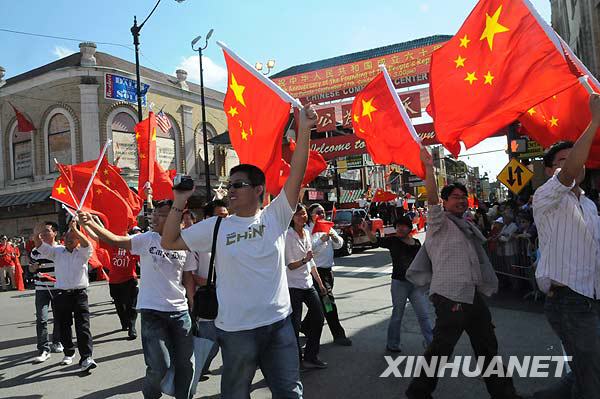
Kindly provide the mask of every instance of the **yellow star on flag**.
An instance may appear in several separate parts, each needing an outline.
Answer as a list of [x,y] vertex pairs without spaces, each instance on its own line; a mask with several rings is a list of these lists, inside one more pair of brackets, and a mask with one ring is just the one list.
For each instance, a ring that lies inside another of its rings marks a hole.
[[458,47],[462,47],[467,48],[469,43],[472,40],[468,39],[468,38],[466,34],[465,35],[463,38],[459,39],[460,41],[460,46]]
[[527,111],[531,117],[532,116],[536,113],[536,112],[534,108],[533,107],[531,108]]
[[474,81],[478,80],[475,75],[475,72],[471,73],[467,73],[467,77],[464,80],[469,82],[472,85]]
[[156,141],[156,128],[153,128],[152,136],[151,137],[151,141]]
[[484,84],[487,84],[492,85],[492,80],[493,82],[494,76],[490,74],[492,73],[489,70],[486,75],[484,75],[485,80]]
[[99,188],[97,189],[96,190],[97,195],[98,194],[102,194],[102,190]]
[[247,141],[248,137],[248,133],[243,129],[242,128],[241,135],[242,139]]
[[371,122],[372,122],[372,118],[371,113],[377,111],[377,110],[372,104],[373,99],[374,101],[374,97],[367,101],[363,100],[362,101],[362,116],[368,116]]
[[66,193],[66,187],[63,187],[61,182],[56,188],[57,193],[61,195],[65,195]]
[[139,141],[140,136],[139,132],[136,131],[135,133],[136,141]]
[[498,21],[499,17],[502,10],[502,5],[500,5],[496,11],[493,16],[490,17],[486,12],[486,26],[479,40],[487,39],[488,44],[491,51],[493,48],[493,44],[494,38],[496,34],[506,32],[510,29],[502,25]]
[[232,105],[229,110],[226,112],[232,116],[230,117],[236,117],[234,116],[239,114],[236,107],[232,107]]
[[557,128],[558,124],[558,119],[553,116],[552,116],[550,120],[550,127],[556,126]]
[[140,159],[144,159],[147,157],[142,153],[140,153],[139,156]]
[[466,58],[464,58],[459,55],[456,60],[453,61],[456,63],[456,68],[463,67],[465,66],[464,62],[466,61]]
[[356,123],[360,122],[359,121],[359,115],[355,114],[354,114],[353,118]]
[[108,179],[105,180],[105,185],[110,186],[110,180]]
[[108,175],[109,173],[110,172],[106,169],[103,170],[104,175]]
[[229,87],[230,87],[233,92],[235,96],[236,100],[244,106],[246,106],[245,101],[243,97],[243,93],[245,89],[245,86],[239,85],[236,80],[232,72],[231,77],[231,83]]

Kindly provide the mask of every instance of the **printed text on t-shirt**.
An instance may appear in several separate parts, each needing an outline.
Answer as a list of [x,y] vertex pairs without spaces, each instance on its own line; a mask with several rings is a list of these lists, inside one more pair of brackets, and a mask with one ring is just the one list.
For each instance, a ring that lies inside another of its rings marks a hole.
[[227,237],[226,246],[235,244],[243,240],[250,240],[255,238],[259,235],[262,239],[264,233],[265,225],[262,224],[257,227],[252,226],[248,227],[248,229],[242,233],[237,233],[235,232],[227,234],[226,239]]

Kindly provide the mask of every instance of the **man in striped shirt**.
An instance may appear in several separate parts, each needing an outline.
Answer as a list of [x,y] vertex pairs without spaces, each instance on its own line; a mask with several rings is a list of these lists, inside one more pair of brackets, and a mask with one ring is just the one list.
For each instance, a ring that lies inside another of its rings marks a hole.
[[536,273],[540,288],[547,293],[545,312],[551,326],[561,340],[567,354],[572,357],[571,367],[573,371],[574,383],[572,387],[573,397],[589,399],[600,398],[600,220],[595,204],[587,197],[579,186],[585,176],[585,166],[593,141],[600,130],[600,95],[594,93],[589,100],[593,120],[576,142],[558,142],[549,148],[544,157],[544,164],[550,179],[535,192],[532,207],[539,235],[541,256]]
[[[49,359],[51,352],[59,353],[63,351],[63,347],[60,342],[60,330],[59,323],[56,322],[56,315],[53,298],[56,294],[54,287],[55,281],[54,262],[45,258],[34,248],[30,254],[31,261],[29,268],[30,272],[35,273],[35,287],[36,323],[38,357],[34,359],[34,363],[42,363]],[[53,222],[45,222],[43,226],[36,227],[36,231],[41,235],[42,241],[53,247],[56,246],[56,238],[58,231],[58,225]],[[50,344],[48,333],[48,318],[49,306],[51,306],[54,317],[52,339],[52,344]]]

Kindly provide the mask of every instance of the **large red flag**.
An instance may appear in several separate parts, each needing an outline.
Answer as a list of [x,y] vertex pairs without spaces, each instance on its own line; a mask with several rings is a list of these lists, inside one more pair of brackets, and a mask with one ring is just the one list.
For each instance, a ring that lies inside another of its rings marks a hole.
[[228,49],[223,47],[228,73],[228,87],[224,102],[224,109],[227,116],[230,139],[241,163],[253,164],[265,172],[267,180],[267,191],[275,196],[281,189],[282,158],[281,154],[282,141],[284,130],[290,114],[290,97],[273,83],[267,79]]
[[13,106],[15,105],[10,104],[13,109],[14,110],[17,121],[17,130],[20,132],[29,132],[35,130],[35,126],[19,111]]
[[385,68],[382,66],[382,71],[356,96],[352,104],[353,126],[357,136],[364,139],[369,153],[375,163],[387,165],[392,163],[404,165],[416,175],[425,179],[425,169],[420,159],[420,140],[411,123],[406,112],[397,95]]
[[[152,185],[152,189],[153,193],[152,195],[153,199],[158,201],[168,199],[172,199],[174,198],[172,189],[173,185],[173,179],[176,174],[176,170],[164,170],[157,161],[154,164],[154,182]],[[143,195],[145,196],[145,192]]]
[[[308,161],[302,184],[304,186],[308,185],[311,182],[327,168],[327,163],[319,152],[314,150],[310,150]],[[286,169],[285,178],[286,180],[289,175],[289,164],[296,148],[296,144],[294,140],[290,138],[288,145],[283,148],[283,159],[288,164]]]
[[372,199],[372,202],[387,202],[396,200],[398,196],[395,194],[391,192],[387,192],[380,188],[378,189],[377,189]]
[[138,192],[142,198],[145,198],[144,187],[147,182],[154,183],[154,176],[155,169],[154,165],[156,161],[156,128],[157,130],[156,118],[153,112],[150,112],[148,117],[140,122],[135,126],[136,137],[138,148],[138,162],[139,166],[138,187]]
[[430,77],[430,88],[431,108],[436,134],[439,140],[456,156],[460,150],[459,139],[469,148],[516,120],[531,107],[576,84],[578,79],[569,69],[556,34],[539,16],[528,0],[482,0],[477,4],[455,36],[432,54]]

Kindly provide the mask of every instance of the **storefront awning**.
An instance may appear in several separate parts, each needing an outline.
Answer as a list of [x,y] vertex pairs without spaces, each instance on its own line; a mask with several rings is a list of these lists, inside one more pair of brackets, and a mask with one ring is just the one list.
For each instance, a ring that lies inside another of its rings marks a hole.
[[214,137],[208,140],[209,143],[215,145],[231,145],[231,143],[228,130],[227,132],[226,130],[225,132]]
[[49,198],[52,190],[44,190],[40,191],[21,193],[1,195],[0,198],[0,207],[4,207],[34,203],[42,202]]

